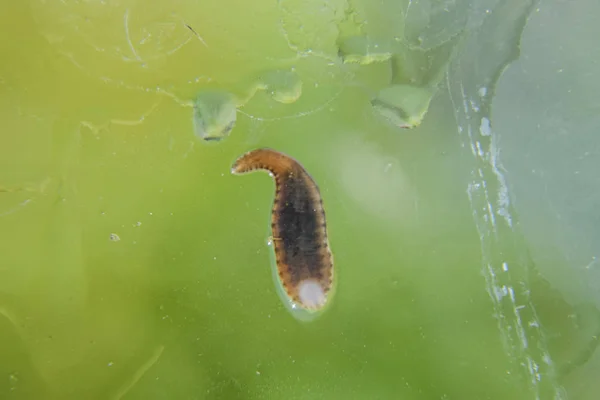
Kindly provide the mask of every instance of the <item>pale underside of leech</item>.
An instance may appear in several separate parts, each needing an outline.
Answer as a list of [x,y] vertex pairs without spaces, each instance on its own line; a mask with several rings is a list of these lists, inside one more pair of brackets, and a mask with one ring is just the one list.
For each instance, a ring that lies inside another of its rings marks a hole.
[[257,149],[241,156],[235,163],[232,169],[233,174],[241,174],[261,169],[269,171],[274,177],[276,188],[271,221],[272,235],[279,280],[291,300],[300,307],[315,311],[325,307],[333,284],[333,261],[328,241],[325,214],[318,186],[312,178],[298,162],[289,156],[270,149]]

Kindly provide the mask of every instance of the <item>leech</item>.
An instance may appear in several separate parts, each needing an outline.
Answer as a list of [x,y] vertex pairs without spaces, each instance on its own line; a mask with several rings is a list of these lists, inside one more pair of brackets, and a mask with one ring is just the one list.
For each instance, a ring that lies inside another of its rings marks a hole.
[[290,300],[296,305],[306,310],[315,311],[322,309],[326,304],[331,291],[334,276],[332,256],[328,240],[325,214],[319,188],[300,163],[286,155],[271,149],[263,148],[251,151],[239,157],[232,167],[232,174],[242,174],[257,170],[266,170],[273,175],[276,187],[271,224],[276,263],[279,280]]

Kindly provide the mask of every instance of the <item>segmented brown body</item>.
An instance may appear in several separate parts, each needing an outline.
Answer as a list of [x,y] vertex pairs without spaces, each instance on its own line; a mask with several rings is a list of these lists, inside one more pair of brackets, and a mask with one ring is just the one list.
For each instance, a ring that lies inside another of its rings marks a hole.
[[272,234],[278,272],[280,280],[289,297],[303,308],[314,310],[322,308],[326,302],[332,286],[334,272],[333,267],[333,259],[329,246],[324,208],[318,186],[300,163],[286,155],[271,149],[263,148],[246,153],[239,158],[232,167],[232,173],[241,174],[257,170],[268,170],[274,178],[276,187],[274,203],[272,211]]

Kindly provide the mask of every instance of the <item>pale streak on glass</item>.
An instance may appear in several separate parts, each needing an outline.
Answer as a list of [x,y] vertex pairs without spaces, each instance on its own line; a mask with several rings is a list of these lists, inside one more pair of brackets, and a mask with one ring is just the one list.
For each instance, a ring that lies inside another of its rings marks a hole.
[[150,369],[154,366],[159,359],[163,352],[165,347],[164,345],[159,345],[153,352],[149,359],[144,363],[140,367],[126,383],[121,387],[117,393],[113,398],[115,400],[119,400],[126,396],[127,394],[135,385],[147,372]]
[[145,63],[144,62],[137,53],[131,39],[129,28],[129,8],[125,10],[124,17],[124,26],[127,42],[132,53],[136,60],[140,61],[141,63]]
[[[529,393],[533,399],[545,398],[564,399],[564,390],[557,381],[555,368],[547,348],[546,339],[540,325],[525,279],[529,261],[526,251],[515,246],[513,223],[507,185],[499,155],[497,136],[493,131],[491,117],[491,101],[494,95],[494,86],[504,70],[519,55],[519,41],[528,16],[536,1],[507,0],[494,8],[486,9],[482,25],[472,32],[472,37],[467,40],[462,55],[454,61],[447,75],[447,84],[455,115],[458,133],[463,147],[469,147],[474,158],[471,174],[472,181],[468,184],[467,193],[480,240],[482,253],[482,271],[494,309],[505,349],[528,381]],[[478,66],[474,71],[472,65]]]
[[21,333],[20,327],[19,326],[17,317],[10,311],[4,306],[0,306],[0,316],[2,316],[8,320],[19,333]]
[[0,217],[4,217],[13,214],[21,209],[27,205],[33,200],[31,199],[27,199],[19,203],[14,207],[6,211],[3,211],[1,214],[0,212]]
[[0,218],[13,214],[21,210],[28,205],[32,203],[35,199],[37,195],[44,195],[46,191],[52,180],[49,176],[37,185],[25,185],[17,187],[6,187],[0,186],[0,197],[4,194],[17,193],[28,193],[31,195],[27,199],[19,201],[17,204],[3,211],[0,211]]
[[93,123],[88,121],[81,121],[80,124],[83,127],[87,128],[91,131],[96,134],[100,131],[107,128],[111,125],[134,126],[140,125],[144,123],[147,117],[157,108],[160,103],[160,100],[156,102],[145,112],[137,119],[132,120],[116,119],[111,119],[99,125]]

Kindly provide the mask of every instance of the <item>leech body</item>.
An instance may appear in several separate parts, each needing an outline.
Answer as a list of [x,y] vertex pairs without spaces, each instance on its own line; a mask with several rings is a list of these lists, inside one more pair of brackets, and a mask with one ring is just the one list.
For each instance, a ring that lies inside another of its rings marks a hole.
[[274,178],[276,188],[271,220],[272,236],[278,275],[281,284],[290,300],[297,306],[310,311],[317,311],[324,307],[330,295],[334,276],[333,259],[329,246],[327,234],[325,214],[318,186],[300,163],[286,155],[270,149],[264,148],[251,151],[239,157],[232,167],[232,174],[242,174],[257,170],[265,170],[270,172]]

